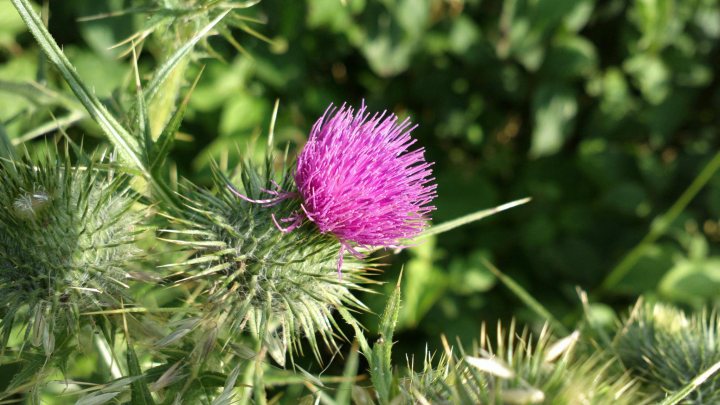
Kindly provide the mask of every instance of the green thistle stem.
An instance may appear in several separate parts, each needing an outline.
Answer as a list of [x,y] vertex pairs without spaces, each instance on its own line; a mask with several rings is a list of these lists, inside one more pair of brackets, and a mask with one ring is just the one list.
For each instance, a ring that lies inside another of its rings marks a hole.
[[649,231],[643,239],[629,252],[622,259],[613,269],[601,285],[599,291],[595,292],[597,296],[605,295],[613,291],[613,288],[631,271],[633,267],[652,244],[665,234],[669,227],[685,209],[688,205],[715,174],[720,168],[720,152],[719,150],[690,185],[667,211],[653,222]]

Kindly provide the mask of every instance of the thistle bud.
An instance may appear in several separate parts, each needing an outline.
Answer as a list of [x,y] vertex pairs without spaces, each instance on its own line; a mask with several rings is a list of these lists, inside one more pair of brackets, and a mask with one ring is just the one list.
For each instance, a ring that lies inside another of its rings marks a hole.
[[28,159],[18,162],[0,161],[0,256],[0,330],[2,347],[7,345],[11,329],[16,325],[26,325],[26,340],[34,345],[42,347],[47,355],[53,353],[57,332],[71,330],[76,327],[79,312],[90,308],[97,309],[116,304],[127,277],[126,266],[136,253],[133,244],[139,216],[130,209],[134,201],[124,189],[124,180],[91,167],[71,167],[69,160],[48,157],[38,162],[32,162]]
[[[243,331],[249,331],[262,339],[270,354],[279,363],[284,365],[285,355],[299,350],[299,337],[306,337],[314,353],[319,357],[318,340],[334,348],[334,312],[339,308],[356,310],[366,308],[351,292],[367,282],[366,271],[358,262],[346,261],[343,267],[345,277],[339,279],[336,272],[339,242],[331,236],[319,233],[311,226],[301,226],[292,232],[284,233],[278,229],[277,218],[285,218],[300,209],[299,203],[292,199],[284,199],[276,204],[255,203],[268,193],[280,189],[293,193],[293,178],[286,172],[277,184],[269,160],[262,170],[249,163],[241,165],[238,181],[232,181],[215,169],[215,192],[188,187],[187,210],[174,219],[177,225],[173,242],[193,248],[192,258],[178,265],[187,269],[182,283],[207,282],[203,323],[212,329],[222,328],[221,337],[232,338]],[[191,217],[179,218],[188,212],[194,213]],[[247,199],[238,198],[237,193],[242,193]]]
[[[614,342],[615,348],[623,364],[629,372],[646,382],[645,388],[649,392],[673,392],[684,388],[688,383],[720,361],[720,342],[717,337],[720,333],[718,314],[701,311],[689,316],[679,309],[665,304],[652,304],[639,301],[624,323]],[[710,376],[684,399],[687,403],[716,403],[720,401],[720,376],[716,374]]]

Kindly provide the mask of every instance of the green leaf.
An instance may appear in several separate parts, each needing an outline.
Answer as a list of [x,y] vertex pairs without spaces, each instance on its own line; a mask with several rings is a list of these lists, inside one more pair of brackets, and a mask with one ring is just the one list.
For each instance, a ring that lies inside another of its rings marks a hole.
[[33,378],[40,376],[47,362],[46,356],[32,354],[24,355],[25,358],[22,362],[22,367],[20,371],[15,374],[6,389],[6,392],[11,392],[15,389],[20,387],[28,382],[33,380]]
[[0,123],[0,158],[4,158],[16,160],[17,158],[17,154],[14,147],[5,130],[4,126]]
[[700,306],[709,299],[715,298],[720,287],[720,258],[696,260],[683,260],[677,263],[662,279],[659,284],[659,290],[664,296],[673,300]]
[[68,60],[31,6],[28,0],[12,0],[13,3],[43,51],[58,70],[82,104],[114,145],[122,159],[130,163],[154,186],[153,190],[161,200],[170,205],[179,206],[176,196],[167,184],[158,177],[153,177],[147,167],[138,140],[127,131],[105,107],[97,97],[91,92],[80,78],[75,68]]
[[626,60],[623,66],[624,70],[633,78],[636,85],[640,90],[643,96],[649,103],[657,105],[666,99],[670,94],[672,87],[672,72],[660,56],[653,54],[637,54]]
[[380,321],[380,336],[373,346],[371,359],[369,359],[370,367],[370,373],[373,384],[381,403],[385,404],[389,403],[392,397],[392,383],[393,379],[391,355],[392,353],[393,337],[400,310],[402,271],[394,290],[389,299]]
[[12,11],[12,5],[8,2],[0,2],[0,47],[8,47],[14,44],[16,36],[24,31],[25,27],[22,21],[17,14]]
[[141,370],[137,356],[131,343],[128,340],[127,349],[127,355],[128,371],[131,377],[140,377],[131,383],[131,405],[154,405],[155,403],[149,391],[144,375]]
[[595,70],[597,66],[597,53],[592,42],[580,36],[571,36],[565,35],[555,39],[547,54],[541,69],[541,72],[544,76],[562,80],[566,80],[570,78],[585,77],[590,76]]
[[445,271],[435,266],[434,262],[437,255],[435,250],[436,244],[435,236],[408,250],[411,256],[404,270],[404,279],[403,292],[404,304],[401,309],[398,321],[400,328],[416,326],[420,321],[447,289],[447,275]]
[[235,366],[235,368],[227,378],[222,392],[220,395],[213,400],[212,405],[229,405],[234,404],[236,400],[234,393],[234,389],[238,378],[242,369],[241,365]]
[[667,231],[670,226],[685,209],[687,206],[705,186],[720,168],[720,150],[713,157],[682,194],[678,198],[672,206],[662,215],[656,218],[645,237],[631,250],[622,259],[612,270],[605,279],[601,285],[599,293],[608,293],[632,270],[635,265],[643,256],[648,249]]
[[614,292],[624,294],[642,294],[647,292],[656,290],[660,282],[666,274],[675,264],[676,256],[683,254],[676,246],[671,243],[657,244],[650,245],[637,261],[627,276],[623,278],[622,282],[617,285]]
[[531,198],[522,198],[498,206],[493,208],[478,211],[444,223],[430,227],[419,236],[412,241],[416,241],[435,235],[441,234],[470,223],[483,219],[501,212],[527,203],[531,201]]
[[94,0],[86,2],[78,2],[74,5],[78,14],[84,16],[91,16],[91,18],[83,19],[78,26],[81,35],[94,52],[102,55],[109,60],[118,58],[122,52],[120,48],[113,46],[134,34],[135,29],[133,13],[123,9],[126,5],[124,0]]
[[353,382],[357,374],[359,361],[358,344],[356,340],[352,346],[349,357],[346,361],[343,376],[343,380],[337,390],[337,394],[334,402],[340,405],[351,405]]
[[100,405],[109,403],[113,399],[118,396],[122,392],[116,391],[118,392],[111,392],[94,394],[83,398],[77,401],[75,405]]
[[141,157],[138,141],[111,115],[100,101],[86,86],[80,78],[76,70],[63,53],[33,8],[28,0],[11,0],[21,17],[37,41],[43,51],[65,80],[92,117],[100,126],[116,147],[122,158],[132,163],[144,173],[147,171]]
[[[145,101],[149,104],[159,91],[163,83],[171,74],[175,68],[192,50],[196,44],[206,36],[214,26],[218,24],[231,10],[226,10],[214,19],[197,33],[181,47],[170,56],[167,61],[160,66],[151,80],[145,88]],[[13,0],[17,2],[22,0]]]
[[186,112],[190,97],[198,83],[204,68],[198,74],[191,88],[186,95],[179,107],[175,112],[161,133],[154,145],[151,157],[150,170],[154,173],[162,164],[165,160],[174,142],[176,132],[178,131]]
[[531,157],[540,157],[554,154],[561,149],[572,129],[572,122],[577,112],[578,107],[574,91],[565,85],[544,84],[539,87],[534,96],[532,105],[533,111],[534,127],[530,152]]

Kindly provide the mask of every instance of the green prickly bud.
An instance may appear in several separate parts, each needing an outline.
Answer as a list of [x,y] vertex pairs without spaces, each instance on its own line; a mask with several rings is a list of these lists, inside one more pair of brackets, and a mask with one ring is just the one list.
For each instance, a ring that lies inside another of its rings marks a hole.
[[[688,316],[680,309],[660,303],[648,303],[640,300],[633,309],[615,338],[614,346],[619,358],[627,369],[644,381],[646,390],[650,393],[675,392],[686,386],[698,375],[720,361],[720,319],[716,312],[701,311]],[[715,403],[720,402],[720,376],[715,374],[685,397],[682,403],[695,404]]]
[[[319,341],[330,347],[336,347],[334,312],[336,308],[367,309],[351,291],[363,289],[362,285],[372,281],[366,277],[368,270],[355,261],[345,261],[341,279],[337,271],[340,243],[330,235],[321,234],[313,224],[305,223],[291,232],[285,233],[280,230],[274,220],[280,221],[301,209],[296,199],[287,199],[271,206],[249,202],[237,197],[228,185],[234,184],[217,169],[214,169],[214,192],[188,187],[187,208],[193,215],[183,218],[177,217],[174,242],[192,248],[191,259],[177,265],[187,268],[182,282],[206,282],[202,323],[218,330],[221,337],[232,339],[243,331],[250,332],[258,338],[277,362],[284,365],[286,353],[292,355],[300,351],[299,337],[305,337],[319,360]],[[262,169],[250,163],[240,164],[239,183],[231,187],[252,199],[268,198],[267,190],[294,191],[294,181],[286,170],[277,185],[269,157]],[[198,326],[194,323],[185,328]]]
[[626,375],[614,372],[611,359],[599,353],[589,356],[576,354],[575,348],[581,336],[577,331],[562,339],[554,340],[546,327],[537,338],[533,338],[526,329],[517,335],[514,321],[507,330],[498,325],[497,336],[494,344],[483,326],[480,341],[474,345],[471,352],[465,352],[461,347],[458,356],[447,344],[445,353],[437,357],[427,352],[421,372],[413,370],[413,364],[408,365],[408,375],[400,380],[400,396],[406,403],[427,403],[440,404],[473,403],[530,404],[548,403],[557,404],[629,404],[638,402],[636,384]]
[[56,331],[60,328],[67,332],[76,328],[81,311],[115,305],[126,284],[126,265],[137,253],[133,246],[140,215],[131,209],[134,202],[126,188],[126,179],[107,171],[101,171],[92,165],[85,167],[72,167],[68,159],[47,156],[36,163],[27,158],[20,161],[0,161],[0,257],[0,345],[6,347],[13,325],[26,326],[26,340],[43,347],[47,356],[54,351]]

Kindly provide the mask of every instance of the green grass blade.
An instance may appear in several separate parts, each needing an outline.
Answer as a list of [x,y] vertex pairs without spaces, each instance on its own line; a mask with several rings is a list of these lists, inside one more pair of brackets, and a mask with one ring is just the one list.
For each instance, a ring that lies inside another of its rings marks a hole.
[[351,349],[349,357],[346,362],[343,374],[343,380],[338,388],[335,402],[340,405],[350,405],[352,397],[352,389],[354,384],[354,380],[357,375],[359,359],[358,344],[355,340]]
[[532,199],[528,197],[503,204],[496,207],[475,212],[461,217],[429,228],[414,240],[417,240],[446,232],[467,224],[483,219],[501,212],[527,203]]
[[678,404],[700,386],[720,371],[720,362],[717,362],[702,373],[698,375],[684,387],[673,394],[660,403],[660,405],[674,405]]
[[717,152],[707,165],[703,169],[688,187],[668,210],[654,221],[649,231],[643,239],[629,252],[624,257],[611,271],[609,275],[604,280],[596,294],[601,295],[611,292],[616,285],[626,276],[650,246],[658,239],[665,234],[670,226],[685,209],[688,205],[715,174],[720,168],[720,152]]
[[500,270],[487,260],[483,259],[482,262],[490,271],[528,307],[539,316],[548,322],[555,330],[557,332],[563,335],[569,334],[567,330],[549,311],[526,290],[511,278],[500,271]]
[[149,104],[152,99],[157,95],[163,83],[170,75],[174,69],[202,38],[203,38],[232,10],[227,10],[218,16],[202,29],[198,32],[172,55],[165,63],[158,68],[156,73],[147,86],[145,90],[145,102]]
[[4,126],[0,123],[0,158],[12,159],[16,159],[17,155],[14,147],[5,130]]
[[155,403],[150,393],[144,376],[140,367],[138,359],[132,345],[128,341],[126,357],[127,355],[128,370],[131,377],[140,377],[131,383],[131,405],[154,405]]
[[25,23],[43,51],[50,61],[54,65],[91,116],[99,125],[107,135],[118,150],[123,159],[127,160],[146,173],[145,166],[141,158],[138,141],[109,113],[100,101],[85,85],[78,76],[76,70],[63,53],[37,14],[32,8],[29,0],[11,0]]
[[136,114],[135,121],[135,130],[142,138],[144,142],[144,161],[151,161],[148,155],[152,150],[153,146],[153,142],[150,129],[149,116],[148,108],[144,98],[138,65],[138,56],[136,53],[134,45],[132,48],[132,60],[136,97],[136,103],[135,108]]
[[77,110],[49,122],[42,124],[35,128],[24,133],[16,138],[12,141],[15,146],[32,140],[33,139],[55,130],[61,130],[68,127],[77,122],[87,117],[87,114],[83,111]]

